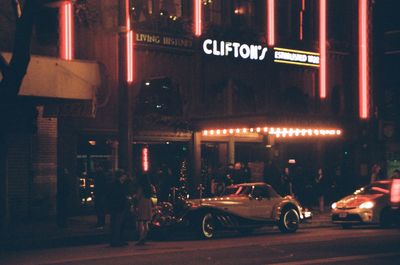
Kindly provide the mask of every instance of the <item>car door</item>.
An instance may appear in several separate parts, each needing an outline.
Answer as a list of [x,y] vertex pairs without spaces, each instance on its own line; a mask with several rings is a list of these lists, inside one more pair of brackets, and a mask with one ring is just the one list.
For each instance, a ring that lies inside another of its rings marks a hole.
[[258,186],[254,186],[253,188],[252,195],[250,199],[251,203],[251,216],[253,219],[264,220],[268,220],[272,219],[272,215],[273,207],[275,203],[273,198],[271,198],[270,192],[268,188],[268,186],[260,185]]

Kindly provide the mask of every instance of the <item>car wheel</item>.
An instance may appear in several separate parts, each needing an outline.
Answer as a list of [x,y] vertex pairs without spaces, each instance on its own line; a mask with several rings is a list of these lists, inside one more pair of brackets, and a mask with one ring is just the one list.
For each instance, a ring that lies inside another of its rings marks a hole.
[[206,214],[201,215],[200,221],[199,226],[200,224],[200,237],[206,239],[210,239],[214,237],[215,235],[215,220],[212,214],[210,213],[204,213]]
[[286,210],[285,208],[281,214],[278,226],[281,232],[286,233],[292,233],[296,231],[298,229],[300,220],[299,216],[297,212],[294,208],[287,208]]
[[341,224],[342,228],[344,229],[348,229],[352,228],[352,224]]
[[390,209],[386,208],[387,209],[383,209],[380,215],[380,226],[383,228],[390,228],[392,226],[393,222],[393,217],[391,213]]

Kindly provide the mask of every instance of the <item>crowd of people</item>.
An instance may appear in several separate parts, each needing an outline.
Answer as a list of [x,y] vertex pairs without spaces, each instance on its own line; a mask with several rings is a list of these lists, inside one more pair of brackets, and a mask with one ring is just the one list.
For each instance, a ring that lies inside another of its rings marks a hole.
[[[311,206],[317,205],[319,211],[323,211],[325,206],[326,199],[335,187],[336,183],[333,179],[326,176],[323,168],[318,168],[315,174],[306,175],[300,168],[292,166],[287,166],[280,170],[271,160],[264,165],[264,169],[261,180],[271,185],[281,196],[291,195],[297,197],[303,204]],[[203,177],[203,184],[204,188],[203,195],[206,197],[211,196],[218,196],[223,194],[225,187],[233,184],[249,182],[255,182],[251,170],[246,163],[236,162],[238,163],[221,166],[216,169],[212,167],[207,168]]]

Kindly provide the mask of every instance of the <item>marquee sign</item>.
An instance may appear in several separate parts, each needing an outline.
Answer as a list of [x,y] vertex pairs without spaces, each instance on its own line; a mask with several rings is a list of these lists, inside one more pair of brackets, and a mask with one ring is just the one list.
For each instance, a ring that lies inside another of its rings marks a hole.
[[[255,44],[255,45],[244,44],[237,42],[224,41],[208,39],[204,39],[202,46],[204,54],[225,57],[231,57],[241,59],[246,59],[260,61],[265,60],[268,56],[269,49],[260,45]],[[272,57],[275,63],[280,63],[316,67],[320,67],[320,53],[283,48],[274,47],[273,50],[273,54],[268,57]]]
[[242,44],[237,42],[221,41],[206,39],[203,43],[203,50],[205,54],[219,56],[230,56],[236,58],[248,59],[253,60],[259,60],[261,61],[265,59],[267,54],[268,48],[260,45],[254,45]]
[[193,47],[193,43],[192,39],[176,37],[157,34],[141,33],[136,33],[135,36],[135,43],[140,44],[153,45],[157,45],[172,48],[182,48],[189,49]]
[[275,47],[274,50],[274,62],[278,63],[291,64],[307,66],[315,67],[319,67],[320,63],[320,57],[319,53],[303,51],[283,48],[279,48]]

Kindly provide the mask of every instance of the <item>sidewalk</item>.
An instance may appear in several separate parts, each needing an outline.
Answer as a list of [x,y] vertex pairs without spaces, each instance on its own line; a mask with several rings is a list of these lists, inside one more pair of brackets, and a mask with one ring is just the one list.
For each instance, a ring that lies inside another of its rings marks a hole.
[[[58,228],[54,220],[38,221],[13,225],[1,235],[0,248],[6,251],[9,250],[30,249],[86,245],[93,244],[103,244],[108,242],[109,238],[109,227],[105,226],[102,230],[95,227],[96,221],[96,216],[88,216],[69,217],[68,228]],[[301,224],[300,229],[327,227],[333,226],[330,219],[330,210],[323,213],[313,213],[313,218],[305,223]],[[136,234],[132,223],[125,229],[125,235],[128,240],[135,240]],[[109,219],[106,223],[109,224]]]

